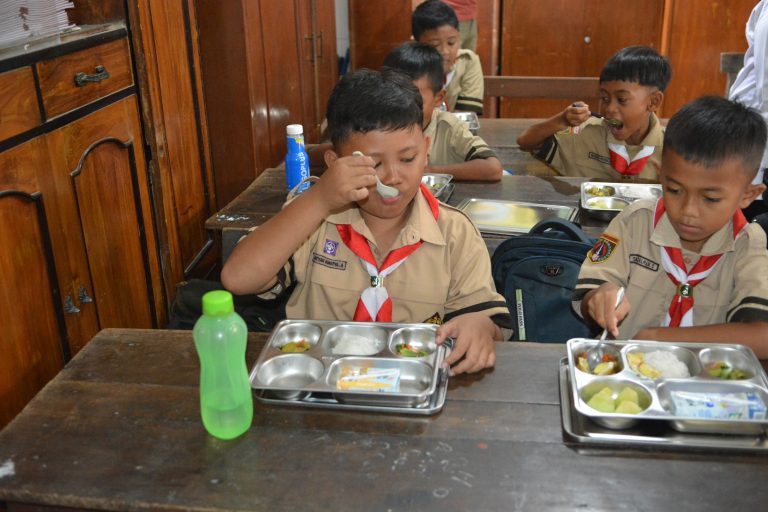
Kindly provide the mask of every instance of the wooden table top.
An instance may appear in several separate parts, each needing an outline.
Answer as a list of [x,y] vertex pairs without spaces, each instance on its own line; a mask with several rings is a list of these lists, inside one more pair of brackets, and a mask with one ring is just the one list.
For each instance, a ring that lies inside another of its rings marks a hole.
[[[651,510],[655,511],[758,510],[768,499],[768,459],[761,456],[594,450],[583,454],[562,442],[557,381],[558,360],[566,353],[563,345],[498,343],[496,368],[478,375],[451,377],[446,406],[438,415],[427,417],[272,406],[255,402],[253,426],[247,433],[234,441],[219,441],[206,434],[199,419],[198,364],[190,332],[113,329],[100,332],[0,435],[0,498],[10,510],[29,510],[18,503],[104,510],[353,510],[458,510]],[[263,334],[250,334],[246,359],[250,367],[267,337]]]

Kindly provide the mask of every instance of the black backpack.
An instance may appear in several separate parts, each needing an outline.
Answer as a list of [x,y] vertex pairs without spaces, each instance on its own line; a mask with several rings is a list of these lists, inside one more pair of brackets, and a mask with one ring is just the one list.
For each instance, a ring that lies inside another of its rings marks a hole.
[[573,337],[589,337],[591,333],[589,328],[572,309],[571,299],[582,263],[594,243],[575,223],[558,219],[550,219],[539,222],[526,234],[510,238],[501,243],[492,255],[492,273],[497,291],[505,297],[510,312],[518,324],[512,340],[544,342],[564,342]]

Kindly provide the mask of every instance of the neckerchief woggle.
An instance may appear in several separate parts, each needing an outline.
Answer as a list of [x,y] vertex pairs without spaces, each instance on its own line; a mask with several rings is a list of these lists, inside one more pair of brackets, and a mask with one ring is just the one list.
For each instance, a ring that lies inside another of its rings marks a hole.
[[638,153],[634,157],[630,159],[626,146],[621,144],[612,143],[608,143],[611,166],[619,173],[625,176],[636,176],[640,174],[644,168],[648,160],[653,154],[655,150],[655,146],[651,145],[644,145]]
[[[669,306],[668,311],[662,326],[667,327],[688,327],[693,325],[693,310],[694,304],[693,289],[709,275],[722,257],[722,253],[708,256],[701,256],[688,273],[686,268],[681,249],[676,247],[661,246],[661,259],[664,270],[677,288],[676,292]],[[734,240],[742,233],[747,224],[746,218],[738,208],[732,219]],[[653,222],[654,229],[665,212],[663,197],[657,201]]]
[[[392,301],[384,284],[384,279],[400,266],[415,251],[422,245],[423,240],[389,251],[382,264],[378,267],[366,238],[352,228],[351,224],[337,224],[337,230],[343,242],[359,259],[370,277],[370,286],[363,291],[359,300],[352,321],[361,321],[392,322]],[[438,219],[439,203],[426,186],[422,184],[419,189],[428,204],[436,221]]]

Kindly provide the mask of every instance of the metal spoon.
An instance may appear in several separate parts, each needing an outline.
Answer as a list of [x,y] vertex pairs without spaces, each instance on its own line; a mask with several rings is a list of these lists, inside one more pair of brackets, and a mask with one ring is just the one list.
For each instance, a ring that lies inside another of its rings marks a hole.
[[[393,198],[400,194],[396,188],[383,184],[380,180],[376,174],[376,187],[377,191],[382,197],[387,198]],[[351,154],[354,156],[364,156],[362,152],[358,151],[355,151]]]
[[622,128],[624,124],[620,121],[616,119],[612,119],[606,118],[598,113],[596,112],[590,112],[590,115],[601,119],[607,124],[612,127],[618,128]]
[[[607,335],[608,330],[605,328],[600,337],[597,345],[587,351],[586,356],[588,366],[591,373],[594,373],[595,368],[601,363],[603,362],[604,355],[609,352],[618,360],[619,356],[615,349],[604,346],[604,341]],[[617,293],[614,310],[616,309],[623,299],[625,291],[625,287],[620,287]]]

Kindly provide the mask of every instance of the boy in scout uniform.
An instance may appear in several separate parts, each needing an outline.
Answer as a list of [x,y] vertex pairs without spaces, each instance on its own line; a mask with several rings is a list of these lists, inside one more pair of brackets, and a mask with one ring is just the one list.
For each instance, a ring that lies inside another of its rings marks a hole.
[[402,44],[391,51],[384,60],[384,66],[402,72],[412,80],[421,93],[423,105],[423,123],[424,135],[430,139],[427,172],[452,174],[456,180],[492,181],[500,180],[503,172],[501,163],[482,138],[471,133],[466,123],[459,119],[454,115],[436,108],[442,103],[445,93],[442,87],[443,79],[443,71],[442,58],[436,49],[427,44],[413,41]]
[[[223,286],[237,294],[277,292],[296,283],[285,310],[288,318],[299,318],[391,322],[426,322],[443,323],[438,329],[438,344],[450,335],[457,342],[446,362],[454,373],[477,371],[495,364],[495,340],[503,339],[502,329],[513,325],[504,298],[495,291],[487,250],[476,228],[461,212],[438,202],[420,181],[427,161],[428,140],[422,133],[422,109],[420,92],[403,74],[389,70],[381,72],[362,70],[343,76],[329,98],[327,116],[333,149],[324,154],[328,168],[316,183],[239,243],[221,272]],[[377,193],[375,177],[397,190],[398,196],[387,198]]]
[[667,60],[650,47],[635,46],[622,49],[607,62],[600,75],[600,107],[603,118],[593,116],[588,105],[580,101],[574,102],[556,116],[528,128],[516,139],[522,150],[531,150],[536,157],[546,162],[561,175],[597,178],[609,181],[641,178],[657,182],[663,141],[663,129],[655,113],[661,105],[664,92],[671,78],[671,68]]
[[446,94],[444,100],[448,111],[472,111],[482,115],[483,105],[484,80],[480,59],[474,51],[461,48],[461,36],[459,30],[459,21],[453,8],[439,0],[428,0],[418,5],[412,15],[412,32],[414,40],[428,44],[436,48],[443,58]]
[[[759,225],[747,223],[740,210],[766,189],[765,185],[751,183],[758,169],[766,141],[766,126],[758,112],[720,97],[704,97],[688,104],[672,117],[666,129],[660,179],[664,193],[659,200],[640,200],[625,208],[609,225],[583,263],[573,297],[575,310],[621,339],[742,343],[751,347],[760,358],[768,358],[768,256],[765,233]],[[627,288],[624,300],[614,308],[619,286]]]

